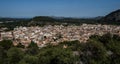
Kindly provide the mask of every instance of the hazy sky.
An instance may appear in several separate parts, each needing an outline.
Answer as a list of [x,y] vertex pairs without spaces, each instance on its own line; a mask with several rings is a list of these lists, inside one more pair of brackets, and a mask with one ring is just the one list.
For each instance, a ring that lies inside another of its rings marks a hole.
[[107,14],[112,11],[119,9],[120,9],[120,0],[0,0],[0,17],[27,17],[42,16],[57,16],[72,17],[88,17],[103,16]]

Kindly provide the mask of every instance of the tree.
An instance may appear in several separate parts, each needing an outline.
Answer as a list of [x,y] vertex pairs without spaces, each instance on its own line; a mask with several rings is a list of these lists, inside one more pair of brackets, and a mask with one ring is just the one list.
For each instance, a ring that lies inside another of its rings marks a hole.
[[112,39],[113,35],[109,33],[106,33],[108,34],[103,34],[105,35],[101,36],[101,38],[99,38],[99,41],[105,45],[106,47],[108,43],[112,42]]
[[98,41],[92,40],[88,40],[90,41],[84,44],[86,45],[82,46],[84,47],[80,49],[81,51],[79,52],[83,54],[79,54],[82,55],[80,57],[82,62],[83,61],[85,63],[90,64],[94,64],[92,63],[96,64],[100,64],[104,63],[104,62],[107,58],[107,56],[106,51],[107,53],[105,46],[104,48],[103,44]]
[[29,55],[25,55],[24,58],[17,64],[39,64],[38,57]]
[[112,64],[120,64],[120,37],[117,35],[113,35],[113,36],[110,42],[109,43],[108,42],[106,46],[109,51],[111,51],[111,55],[109,57],[109,62],[110,60]]
[[0,46],[0,64],[5,64],[5,61],[7,57],[4,49],[2,49],[4,48]]
[[[98,38],[94,37],[90,38],[90,40],[96,41],[98,43],[103,44],[102,47],[97,50],[99,50],[104,48],[105,49],[106,47],[106,53],[104,53],[108,56],[105,56],[106,58],[107,59],[103,58],[105,64],[120,64],[120,56],[119,58],[120,54],[120,36],[108,33],[109,34],[104,34],[104,35]],[[91,60],[91,64],[93,61],[95,64],[96,60]],[[95,53],[94,56],[98,57],[99,58]],[[88,56],[86,57],[90,57],[90,59],[93,57]],[[97,47],[102,46],[100,44],[99,46],[97,46]],[[90,46],[88,44],[87,42],[87,46]],[[100,55],[101,57],[104,55]],[[92,48],[87,48],[90,49]],[[100,50],[99,52],[101,52]],[[85,46],[85,48],[86,48],[86,47]],[[94,47],[94,49],[95,49],[95,48]],[[84,56],[84,58],[85,58],[85,57]],[[97,62],[97,64],[98,64],[98,63]]]
[[19,61],[23,58],[24,54],[24,53],[21,49],[14,47],[11,48],[7,51],[8,61],[9,64],[18,64]]
[[9,48],[13,47],[13,44],[11,40],[2,40],[4,41],[0,41],[0,46],[3,47],[4,50],[8,50]]
[[38,53],[39,49],[39,48],[36,43],[35,44],[32,40],[31,42],[27,48],[27,53],[32,55],[36,55]]
[[94,40],[99,40],[100,38],[100,36],[98,35],[93,35],[91,36],[90,37],[90,41],[91,39]]
[[77,51],[80,45],[80,42],[77,40],[73,41],[66,41],[62,42],[57,46],[61,46],[66,45],[67,47],[68,48],[72,50],[73,51]]
[[75,56],[73,56],[73,52],[71,50],[57,47],[55,46],[56,47],[52,47],[46,48],[40,51],[38,55],[39,61],[40,63],[45,64],[73,64],[77,61],[76,60]]

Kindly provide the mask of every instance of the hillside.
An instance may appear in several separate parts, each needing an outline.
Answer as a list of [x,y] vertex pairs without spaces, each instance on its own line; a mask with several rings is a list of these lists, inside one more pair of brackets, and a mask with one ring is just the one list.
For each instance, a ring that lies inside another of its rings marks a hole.
[[64,17],[60,18],[62,17],[58,17],[44,16],[36,16],[36,18],[35,16],[29,24],[30,25],[57,25],[64,24],[71,25],[76,24],[74,25],[79,25],[83,23],[87,23],[90,24],[97,23],[95,22],[99,19],[93,18],[74,18],[68,17]]
[[120,21],[120,9],[117,10],[112,12],[104,17],[104,21],[109,21],[112,22],[110,21],[114,22],[112,21],[116,22]]
[[109,24],[116,25],[120,25],[120,9],[117,10],[112,12],[111,12],[107,15],[103,17],[101,16],[93,18],[75,18],[67,17],[63,17],[59,19],[58,18],[60,17],[54,18],[56,17],[44,16],[37,16],[33,18],[32,22],[29,23],[29,25],[43,25],[44,23],[44,25],[48,24],[52,24],[52,25],[56,24],[60,24],[63,23],[61,24],[65,23],[69,24],[67,25],[72,24],[79,25],[84,23],[91,24]]

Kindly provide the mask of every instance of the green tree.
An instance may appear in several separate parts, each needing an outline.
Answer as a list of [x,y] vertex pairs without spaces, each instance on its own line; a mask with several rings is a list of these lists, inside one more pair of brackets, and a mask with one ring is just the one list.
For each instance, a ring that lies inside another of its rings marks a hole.
[[112,40],[113,35],[109,33],[108,33],[106,34],[105,34],[99,38],[99,41],[102,43],[107,47],[107,44],[113,41]]
[[111,61],[112,64],[120,64],[120,37],[117,35],[113,35],[113,36],[111,40],[110,42],[109,40],[109,44],[108,42],[106,46],[109,51],[111,51],[111,55],[109,57],[110,60],[108,61]]
[[11,48],[7,51],[8,61],[9,64],[18,64],[19,61],[23,58],[24,54],[24,53],[21,49],[14,47]]
[[8,50],[9,48],[13,47],[13,44],[11,40],[2,40],[4,41],[0,41],[0,46],[4,48],[4,50]]
[[68,46],[66,47],[72,50],[73,51],[77,51],[80,45],[80,42],[77,40],[73,41],[66,41],[62,42],[57,46],[61,47],[59,46],[63,47],[63,45],[64,45]]
[[17,64],[40,64],[38,60],[38,57],[29,55],[25,55],[24,58]]
[[[90,38],[90,40],[96,41],[98,43],[102,43],[103,45],[104,46],[98,50],[102,49],[104,47],[105,49],[106,47],[106,50],[107,54],[106,52],[107,58],[106,56],[107,59],[106,60],[103,58],[105,64],[120,64],[120,36],[108,33],[106,34],[104,34],[104,35],[100,37],[98,36],[97,38],[95,37]],[[94,60],[94,64],[96,61],[97,60]],[[97,57],[98,56],[94,55],[95,56]],[[90,59],[91,59],[91,58],[89,55]],[[87,45],[88,47],[88,42]],[[99,38],[98,39],[98,37],[99,37]],[[100,44],[100,46],[101,46],[101,45]],[[103,56],[103,55],[102,54],[102,56]],[[84,56],[84,58],[85,58],[85,57]],[[98,58],[99,58],[100,57],[98,57]],[[93,63],[93,60],[92,61]],[[98,63],[97,62],[97,64],[98,64]]]
[[5,64],[6,58],[7,58],[5,50],[4,51],[3,47],[0,46],[0,64]]
[[36,55],[38,53],[39,49],[39,48],[36,43],[35,44],[32,40],[31,42],[27,48],[27,51],[26,52],[31,55]]
[[65,49],[57,47],[48,47],[50,48],[46,48],[40,51],[38,55],[39,61],[40,63],[45,64],[73,64],[77,61],[76,60],[75,56],[73,56],[73,52],[71,50],[67,49]]
[[83,61],[85,63],[90,64],[94,64],[92,63],[96,64],[100,64],[104,63],[104,62],[107,58],[107,54],[105,53],[107,53],[106,49],[103,45],[103,44],[98,41],[93,40],[89,40],[89,42],[85,43],[85,45],[80,49],[81,51],[79,52],[83,54],[79,54],[82,55],[80,57],[82,62]]

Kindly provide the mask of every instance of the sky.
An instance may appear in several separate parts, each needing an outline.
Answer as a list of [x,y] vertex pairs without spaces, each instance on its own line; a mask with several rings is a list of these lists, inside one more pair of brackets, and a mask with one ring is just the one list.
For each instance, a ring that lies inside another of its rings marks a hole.
[[120,9],[120,0],[0,0],[0,17],[27,17],[42,16],[50,16],[65,17],[91,17],[104,16],[111,12],[115,10]]

